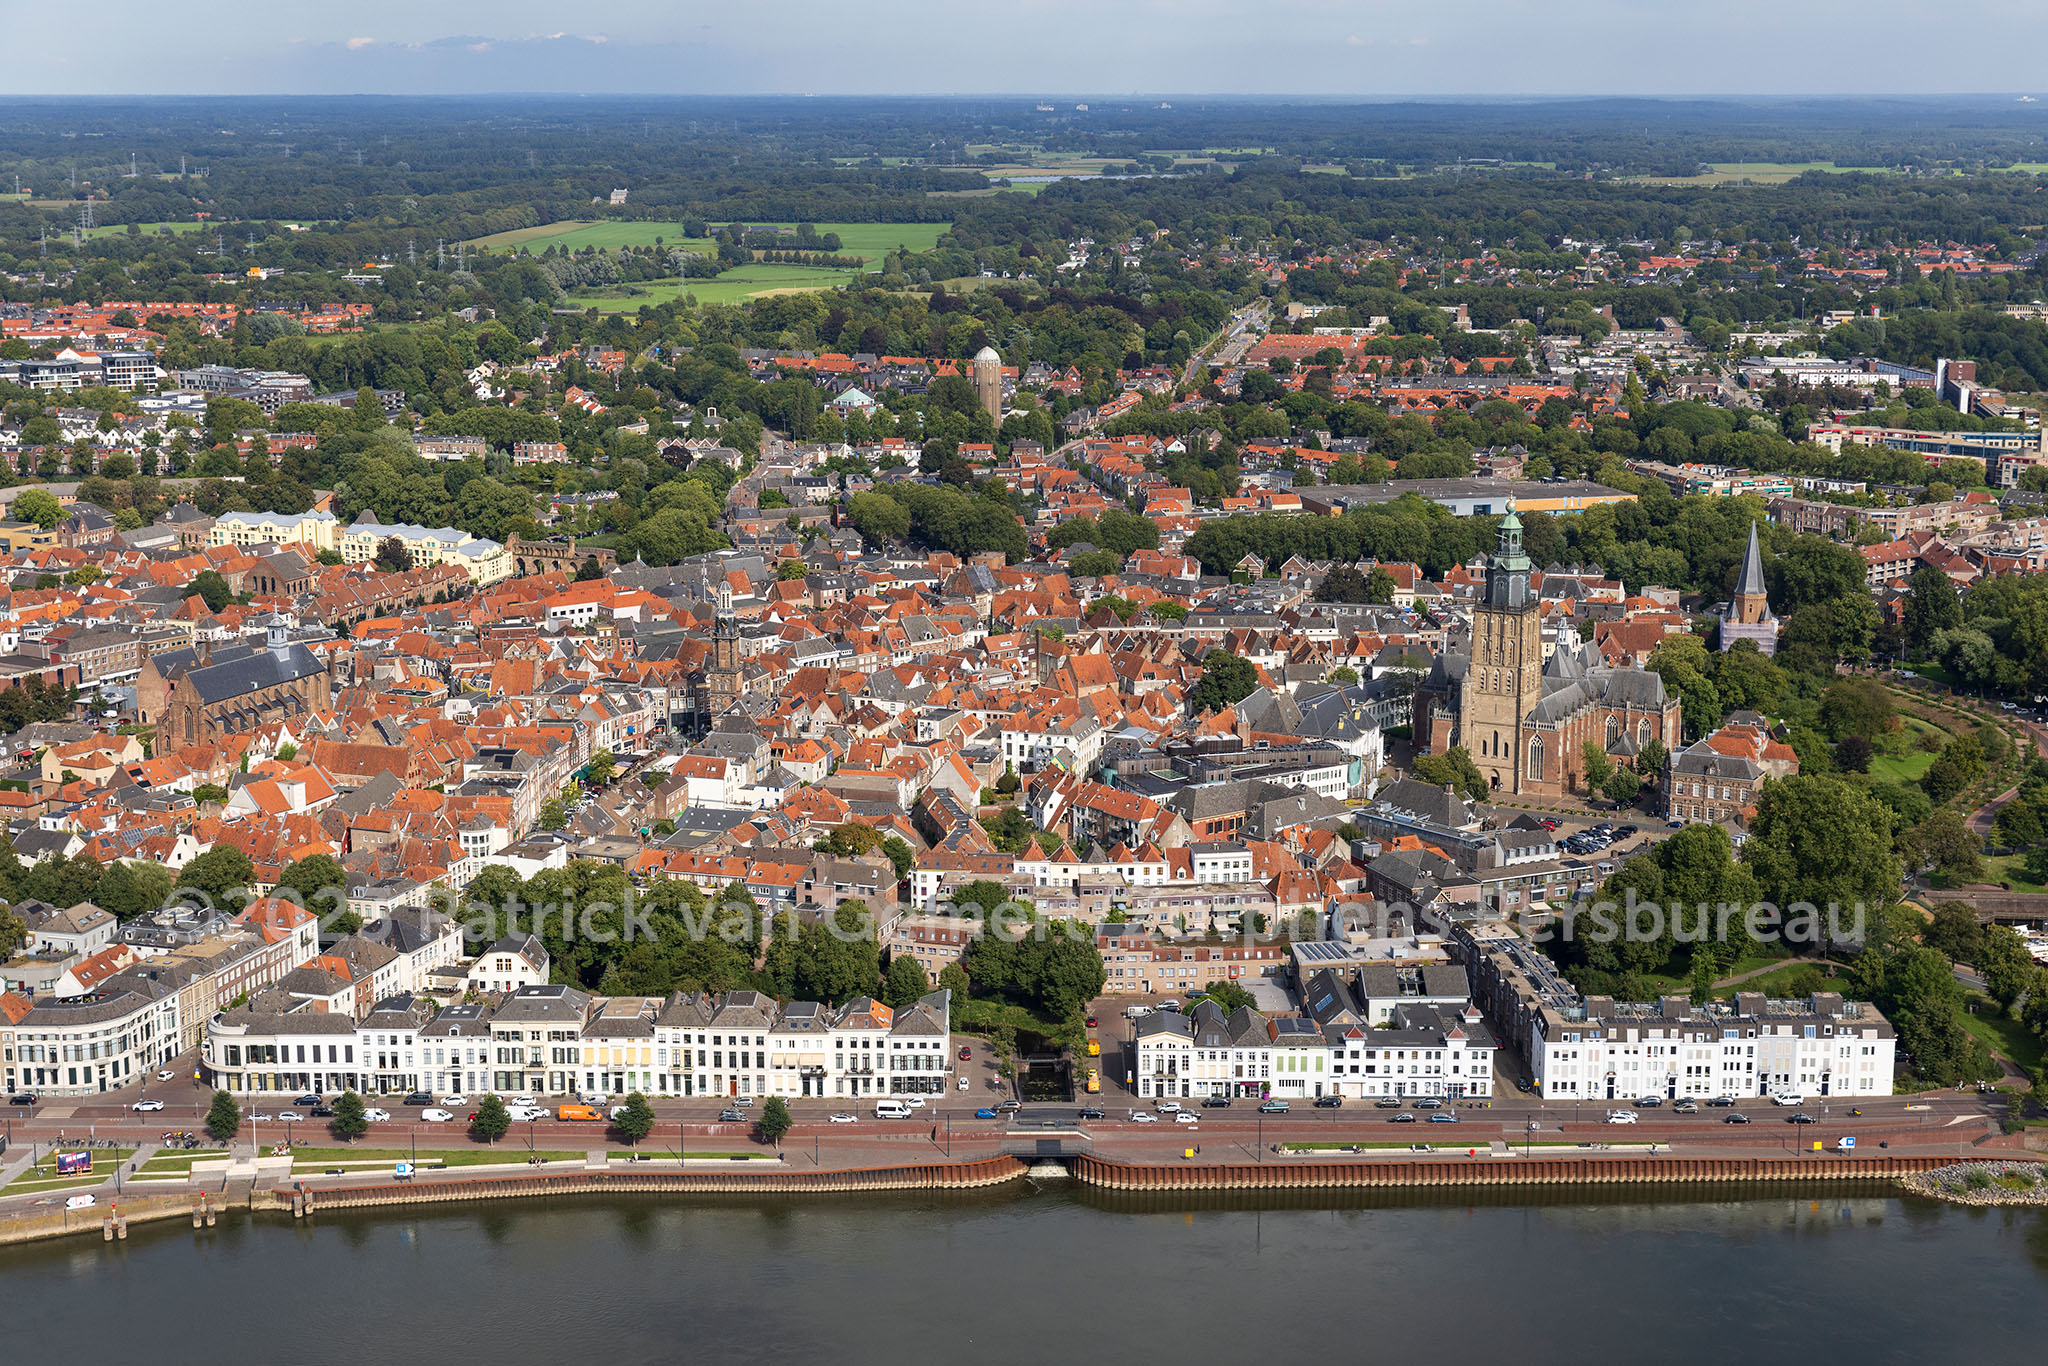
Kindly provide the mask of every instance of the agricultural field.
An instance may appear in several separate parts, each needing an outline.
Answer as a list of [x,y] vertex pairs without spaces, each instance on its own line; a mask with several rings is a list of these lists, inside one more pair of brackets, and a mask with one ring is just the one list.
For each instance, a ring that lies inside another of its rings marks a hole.
[[469,245],[495,251],[523,247],[538,251],[551,245],[574,251],[593,248],[612,250],[627,246],[654,246],[658,237],[664,245],[709,251],[713,249],[707,239],[687,239],[681,222],[648,220],[581,220],[559,222],[494,234],[470,241]]
[[928,197],[941,198],[984,198],[1005,193],[1023,193],[1035,195],[1044,190],[1053,181],[1014,181],[1010,184],[993,186],[983,189],[936,191],[927,191]]
[[[224,232],[236,225],[203,223],[192,221],[142,223],[138,225],[142,236],[155,236],[165,233],[182,235],[197,232],[210,227],[220,227]],[[129,224],[102,224],[86,230],[86,238],[99,238],[126,234]]]
[[[871,269],[878,268],[881,256],[901,246],[917,252],[930,250],[951,225],[944,222],[928,223],[819,223],[815,225],[819,233],[837,233],[842,243],[838,255],[860,255]],[[795,228],[795,223],[762,224],[761,226]]]
[[1104,156],[1073,152],[1050,152],[1034,148],[970,144],[966,150],[970,156],[993,153],[1009,158],[997,163],[953,165],[945,169],[981,172],[993,179],[1012,176],[1055,174],[1088,177],[1100,175],[1109,165],[1124,166],[1130,161],[1127,156]]
[[641,282],[635,286],[644,293],[626,296],[588,293],[570,293],[565,301],[568,306],[597,309],[602,312],[635,312],[641,307],[665,303],[684,294],[694,294],[701,304],[734,304],[749,299],[779,293],[835,288],[853,279],[858,272],[848,269],[756,264],[733,268],[714,278],[670,279]]
[[[658,237],[663,245],[709,254],[715,249],[707,238],[686,239],[683,224],[673,221],[567,221],[495,234],[472,241],[469,245],[495,250],[522,248],[536,251],[555,245],[575,252],[588,248],[612,250],[627,246],[654,246]],[[888,250],[904,245],[915,251],[929,250],[950,225],[942,222],[901,224],[817,223],[819,233],[838,233],[842,244],[839,254],[862,256],[872,268]],[[794,228],[793,222],[758,225]]]
[[[570,293],[567,305],[607,312],[632,312],[691,293],[702,303],[731,304],[774,293],[833,288],[850,281],[858,272],[844,268],[754,264],[729,269],[715,278],[661,279],[637,283],[638,294],[609,290]],[[569,221],[478,238],[470,245],[499,250],[540,250],[547,247],[616,249],[626,246],[653,246],[658,236],[663,244],[709,255],[713,249],[709,239],[686,239],[680,221]],[[838,255],[861,257],[867,270],[877,270],[885,253],[902,246],[914,251],[928,251],[951,226],[946,222],[925,223],[818,223],[818,232],[838,234],[841,244]],[[794,223],[762,224],[758,226],[794,227]]]
[[1630,183],[1671,186],[1708,186],[1747,183],[1762,185],[1782,185],[1807,172],[1884,174],[1890,172],[1888,167],[1842,166],[1830,161],[1798,163],[1712,163],[1710,172],[1688,177],[1632,177]]

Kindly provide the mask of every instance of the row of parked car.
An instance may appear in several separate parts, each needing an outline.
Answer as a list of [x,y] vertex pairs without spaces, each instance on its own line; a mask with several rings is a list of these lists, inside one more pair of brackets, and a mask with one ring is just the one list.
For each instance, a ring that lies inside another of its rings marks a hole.
[[1580,856],[1586,856],[1604,851],[1614,843],[1625,841],[1639,833],[1639,827],[1628,823],[1617,827],[1610,823],[1602,822],[1572,835],[1561,841],[1559,847],[1566,852]]
[[[1634,1103],[1635,1109],[1614,1109],[1607,1113],[1606,1122],[1613,1124],[1636,1124],[1639,1120],[1638,1110],[1660,1108],[1664,1103],[1663,1097],[1651,1095],[1638,1098]],[[1705,1100],[1706,1107],[1729,1109],[1723,1123],[1740,1125],[1752,1122],[1751,1117],[1735,1108],[1738,1103],[1734,1096],[1722,1095]],[[1804,1094],[1796,1092],[1778,1092],[1771,1095],[1772,1104],[1782,1107],[1797,1107],[1805,1102]],[[1691,1098],[1679,1098],[1671,1104],[1673,1114],[1687,1115],[1700,1113],[1701,1103]],[[1786,1119],[1792,1123],[1816,1123],[1817,1118],[1802,1111],[1796,1111]],[[1853,1116],[1861,1116],[1861,1108],[1852,1108],[1848,1113]]]

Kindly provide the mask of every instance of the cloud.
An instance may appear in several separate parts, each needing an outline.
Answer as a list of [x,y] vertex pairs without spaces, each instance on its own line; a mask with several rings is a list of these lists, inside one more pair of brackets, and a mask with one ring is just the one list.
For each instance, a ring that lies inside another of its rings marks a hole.
[[[37,56],[9,73],[9,95],[76,92],[88,68],[94,93],[728,93],[1096,95],[1120,92],[1247,94],[1405,95],[1467,92],[1660,94],[1694,84],[1724,92],[2039,91],[2038,51],[2048,39],[2048,7],[2039,0],[1976,0],[1977,30],[1999,34],[1997,44],[1897,44],[1900,18],[1916,12],[1889,0],[1854,11],[1842,0],[1733,0],[1704,28],[1685,10],[1627,0],[1568,0],[1547,7],[1524,0],[1470,0],[1453,20],[1390,0],[1024,0],[1007,7],[966,7],[933,26],[929,1],[879,0],[848,25],[843,0],[783,0],[765,26],[756,7],[633,0],[584,11],[541,0],[508,0],[464,12],[415,0],[360,0],[346,8],[307,0],[209,0],[207,27],[172,7],[125,6],[120,26],[78,25],[58,6],[13,5],[9,48]],[[905,61],[902,34],[917,35],[917,60]],[[1833,59],[1821,69],[1810,61],[1817,44]],[[985,58],[993,46],[1005,59],[991,70]]]
[[731,74],[761,68],[749,54],[699,39],[653,43],[622,40],[610,35],[544,31],[520,35],[484,35],[472,31],[413,41],[392,38],[336,40],[298,44],[282,50],[274,71],[297,93],[348,93],[423,89],[445,94],[473,94],[511,91],[578,93],[593,91],[642,92],[682,89],[729,92],[747,88]]

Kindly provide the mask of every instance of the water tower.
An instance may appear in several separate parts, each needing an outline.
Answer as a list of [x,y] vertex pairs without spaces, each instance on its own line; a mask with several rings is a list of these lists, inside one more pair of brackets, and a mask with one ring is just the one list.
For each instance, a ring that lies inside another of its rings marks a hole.
[[1002,417],[1002,361],[1000,355],[991,347],[984,346],[974,357],[971,364],[972,383],[977,404],[987,413],[993,426],[1000,428]]

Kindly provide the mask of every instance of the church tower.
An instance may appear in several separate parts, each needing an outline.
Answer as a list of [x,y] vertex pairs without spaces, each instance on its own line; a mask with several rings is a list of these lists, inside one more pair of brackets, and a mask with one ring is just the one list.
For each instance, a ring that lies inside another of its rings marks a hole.
[[711,655],[703,676],[701,693],[706,727],[733,705],[740,695],[744,676],[740,661],[738,628],[730,586],[722,583],[717,591]]
[[1752,522],[1743,566],[1724,614],[1720,636],[1720,648],[1725,652],[1742,639],[1752,640],[1765,655],[1774,655],[1777,643],[1778,624],[1769,607],[1756,527]]
[[1461,692],[1459,739],[1495,791],[1517,793],[1534,784],[1557,784],[1563,776],[1563,755],[1543,753],[1544,740],[1527,723],[1542,695],[1543,654],[1538,600],[1532,586],[1533,567],[1521,543],[1522,526],[1511,504],[1499,528],[1499,545],[1488,566],[1483,599],[1473,611],[1471,656]]

